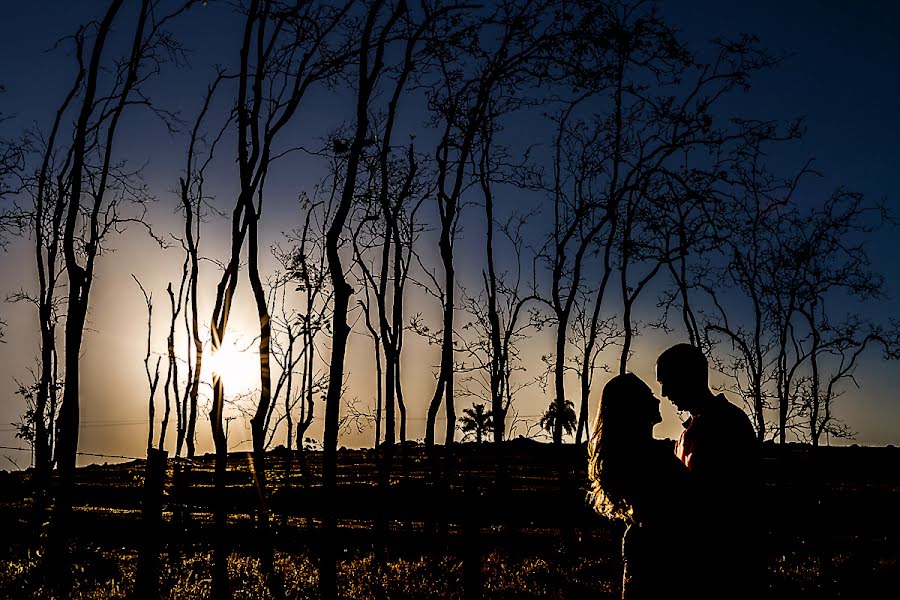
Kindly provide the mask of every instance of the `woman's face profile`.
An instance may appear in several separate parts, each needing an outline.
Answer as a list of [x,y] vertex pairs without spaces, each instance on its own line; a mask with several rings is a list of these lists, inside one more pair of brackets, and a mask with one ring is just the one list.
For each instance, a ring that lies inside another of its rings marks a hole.
[[644,398],[644,402],[646,407],[646,415],[651,428],[656,424],[661,422],[662,420],[661,414],[659,409],[660,405],[660,401],[652,392],[649,388],[646,391]]

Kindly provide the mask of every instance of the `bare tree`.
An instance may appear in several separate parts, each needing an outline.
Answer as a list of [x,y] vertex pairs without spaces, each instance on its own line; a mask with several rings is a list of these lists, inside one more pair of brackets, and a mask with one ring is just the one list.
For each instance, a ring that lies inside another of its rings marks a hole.
[[445,405],[447,417],[445,442],[452,443],[456,430],[454,396],[454,329],[457,285],[454,261],[454,242],[457,235],[464,194],[473,183],[471,164],[487,119],[503,89],[524,87],[546,57],[549,39],[555,35],[556,20],[551,18],[550,2],[519,2],[511,0],[503,2],[484,14],[473,13],[472,22],[464,24],[444,45],[438,57],[441,80],[429,92],[430,123],[441,133],[435,153],[436,175],[436,197],[439,215],[439,248],[443,277],[435,293],[442,302],[441,359],[435,392],[429,405],[426,423],[425,445],[434,446],[435,424],[441,403]]
[[[532,282],[524,281],[522,258],[525,245],[524,229],[533,213],[522,215],[513,213],[506,222],[496,223],[493,213],[493,192],[489,176],[483,165],[478,169],[486,205],[486,218],[490,219],[486,246],[488,257],[488,270],[482,272],[484,288],[477,296],[471,297],[462,289],[462,304],[472,319],[461,328],[467,335],[460,342],[459,352],[465,357],[456,372],[468,374],[461,381],[462,393],[486,401],[490,407],[492,441],[499,442],[503,440],[510,424],[508,418],[515,396],[528,386],[536,382],[534,378],[521,381],[519,377],[523,371],[520,346],[533,326],[525,307],[536,299],[532,289],[522,290],[526,286],[533,286]],[[495,229],[507,247],[511,249],[511,266],[501,272],[494,268]]]
[[[161,357],[158,355],[153,374],[150,370],[153,308],[152,299],[136,276],[131,274],[142,293],[147,307],[147,343],[144,361],[145,372],[149,386],[147,457],[145,464],[144,485],[144,496],[142,502],[142,508],[144,524],[143,539],[143,546],[139,555],[137,574],[137,585],[148,598],[158,594],[159,577],[160,531],[162,524],[162,499],[165,480],[167,453],[164,449],[165,437],[171,406],[171,398],[165,389],[165,414],[161,424],[158,448],[153,446],[155,418],[155,398],[159,381]],[[172,341],[176,316],[172,291],[170,282],[167,289],[172,310],[172,316],[167,348],[167,357],[170,362],[174,355],[174,345]],[[168,377],[172,376],[171,364],[168,365]]]
[[[733,191],[714,196],[724,210],[706,213],[706,227],[714,231],[716,249],[724,255],[724,263],[717,276],[713,270],[697,274],[696,285],[709,296],[712,306],[702,314],[704,337],[711,348],[719,349],[711,355],[720,370],[734,382],[726,388],[747,401],[758,438],[763,441],[768,431],[766,412],[773,397],[771,386],[775,381],[776,371],[773,367],[780,341],[771,331],[782,331],[778,311],[773,311],[772,294],[792,293],[790,285],[783,285],[784,270],[771,268],[781,263],[778,221],[793,209],[793,196],[802,178],[811,172],[808,162],[792,179],[782,181],[769,172],[764,160],[764,145],[769,142],[796,138],[800,132],[794,127],[783,136],[777,133],[774,123],[745,123],[749,138],[737,148],[730,169],[734,180]],[[750,303],[745,309],[750,318],[741,320],[729,315],[726,306],[735,306],[723,300],[736,290]],[[685,257],[678,256],[681,268],[676,279],[684,303],[688,303],[689,284],[685,275]],[[722,337],[731,349],[723,355],[716,341]],[[793,368],[800,366],[805,357],[798,356]]]
[[[69,511],[69,496],[78,447],[80,370],[81,351],[97,259],[109,234],[120,229],[128,222],[141,220],[143,214],[139,207],[136,216],[129,217],[120,213],[126,200],[142,205],[150,199],[142,184],[135,180],[135,175],[114,159],[114,147],[122,117],[128,107],[138,105],[148,107],[165,120],[170,116],[156,108],[140,89],[156,75],[165,61],[179,56],[180,47],[166,30],[168,23],[194,3],[184,3],[172,13],[160,15],[159,1],[143,0],[137,12],[128,55],[110,64],[110,77],[100,77],[107,67],[107,37],[119,15],[124,0],[112,0],[103,17],[92,29],[92,45],[85,65],[85,52],[78,51],[76,57],[81,85],[77,89],[77,113],[67,153],[69,157],[55,179],[64,182],[66,208],[62,220],[62,250],[68,283],[68,297],[65,328],[65,384],[57,424],[56,460],[61,476],[60,499],[57,503],[57,532],[51,545],[51,563],[60,560],[63,549],[63,534]],[[64,110],[70,105],[67,99],[63,105]]]
[[[325,322],[328,302],[322,287],[327,276],[323,265],[324,255],[321,251],[310,252],[321,239],[309,240],[311,216],[323,203],[308,204],[305,225],[298,233],[300,245],[286,252],[277,247],[272,252],[285,271],[276,272],[268,284],[269,294],[268,305],[276,308],[272,318],[272,357],[278,368],[278,376],[272,394],[272,401],[265,425],[267,433],[267,449],[274,442],[279,427],[283,422],[286,428],[285,447],[289,449],[295,447],[303,452],[303,437],[311,424],[314,412],[314,397],[326,389],[324,377],[314,371],[318,360],[315,339],[322,331]],[[288,291],[303,293],[303,302],[298,306],[288,300]]]
[[[7,299],[14,301],[26,301],[34,304],[37,310],[40,333],[40,353],[34,393],[34,408],[31,412],[35,462],[34,478],[40,490],[46,487],[53,462],[53,443],[59,391],[59,359],[57,349],[57,327],[63,315],[64,297],[58,290],[65,268],[62,259],[62,224],[66,209],[67,178],[66,173],[72,159],[72,148],[59,148],[57,139],[66,132],[66,114],[76,100],[85,78],[83,58],[87,32],[83,27],[65,41],[71,42],[79,67],[46,135],[38,131],[31,132],[23,142],[4,141],[0,146],[0,200],[12,195],[19,186],[30,196],[29,207],[3,206],[0,221],[0,244],[5,242],[5,232],[16,223],[20,232],[32,231],[38,282],[37,295],[22,290]],[[32,176],[24,174],[26,153],[36,154],[41,163]],[[22,185],[10,186],[14,176]],[[11,117],[0,113],[0,122]]]
[[[296,424],[296,449],[303,453],[305,435],[312,422],[315,412],[315,397],[327,389],[327,375],[317,368],[321,353],[318,342],[319,337],[330,332],[331,291],[327,284],[329,280],[324,246],[326,225],[329,211],[333,203],[311,198],[302,193],[301,198],[301,209],[306,211],[303,226],[287,239],[294,245],[288,252],[276,252],[276,256],[295,286],[295,292],[302,294],[299,311],[299,334],[301,338],[301,352],[304,357],[300,373],[299,408]],[[319,218],[316,214],[324,207],[326,213]]]
[[848,296],[862,303],[884,297],[884,279],[873,271],[864,240],[885,223],[886,213],[882,205],[866,203],[861,194],[838,190],[820,207],[798,221],[789,242],[790,255],[797,263],[799,275],[797,317],[803,321],[792,325],[792,338],[796,347],[807,355],[809,365],[798,414],[806,420],[805,437],[816,447],[823,434],[847,438],[853,433],[832,411],[834,401],[842,394],[841,385],[844,380],[852,380],[858,359],[870,344],[881,344],[887,358],[897,353],[891,342],[897,335],[883,329],[881,325],[853,314],[843,315],[840,296]]
[[[623,308],[623,342],[619,372],[625,371],[635,330],[632,323],[632,309],[639,295],[664,266],[668,266],[680,288],[683,320],[689,336],[696,345],[700,343],[699,328],[687,297],[687,254],[700,255],[710,250],[707,219],[718,199],[712,190],[723,177],[722,163],[729,147],[760,136],[760,132],[741,121],[727,125],[714,118],[716,107],[729,93],[748,89],[753,75],[777,65],[779,60],[758,47],[754,38],[747,35],[734,40],[715,40],[711,62],[703,62],[678,45],[673,29],[650,14],[648,22],[636,20],[634,33],[647,36],[649,41],[641,42],[639,37],[625,40],[621,51],[636,52],[658,64],[649,69],[653,90],[633,80],[625,84],[629,112],[623,173],[637,184],[624,197],[620,212],[621,225],[618,257]],[[647,265],[639,275],[630,279],[628,269],[643,262]]]
[[[149,388],[148,409],[148,432],[147,447],[148,451],[154,447],[153,443],[155,420],[155,398],[159,380],[159,370],[161,357],[157,357],[156,365],[152,373],[150,367],[151,358],[152,326],[152,316],[153,312],[152,293],[148,294],[143,286],[136,276],[132,274],[132,277],[140,289],[143,295],[147,309],[147,339],[146,350],[144,358],[144,366]],[[162,441],[165,436],[161,436],[160,450],[162,447]]]
[[578,292],[579,296],[575,303],[571,319],[572,326],[568,344],[572,351],[569,357],[567,367],[576,374],[580,383],[580,397],[575,444],[581,444],[588,432],[590,426],[588,409],[595,371],[599,368],[608,374],[611,370],[608,364],[597,365],[597,362],[603,351],[617,343],[621,336],[621,332],[617,327],[618,317],[612,315],[604,318],[600,316],[600,305],[595,303],[597,294],[586,286]]
[[66,479],[74,468],[78,436],[78,403],[79,363],[90,292],[97,258],[106,235],[128,220],[120,216],[118,206],[124,198],[144,203],[148,198],[143,189],[134,185],[128,173],[112,160],[113,147],[122,114],[129,104],[150,104],[140,93],[140,86],[157,72],[164,53],[178,51],[174,40],[165,33],[163,26],[173,15],[158,19],[155,14],[156,3],[144,0],[138,14],[129,57],[117,63],[112,91],[102,92],[98,90],[102,61],[108,34],[123,4],[122,0],[113,0],[96,30],[87,68],[79,59],[79,69],[85,71],[78,118],[75,126],[67,172],[61,177],[67,181],[66,212],[63,223],[63,251],[69,287],[65,339],[66,382],[58,425],[57,461]]
[[[385,429],[385,444],[392,445],[395,441],[395,399],[400,409],[400,441],[405,441],[405,407],[402,401],[400,370],[403,330],[403,298],[410,267],[412,247],[416,233],[416,215],[425,198],[419,178],[419,165],[411,142],[404,158],[397,157],[394,148],[394,129],[397,122],[400,101],[415,75],[428,71],[431,49],[436,41],[428,37],[433,28],[447,26],[446,17],[456,8],[452,4],[427,13],[418,21],[407,11],[401,20],[403,44],[403,59],[387,71],[392,74],[393,89],[383,115],[374,125],[377,135],[370,140],[377,148],[377,155],[365,166],[369,202],[362,223],[372,222],[380,230],[369,232],[370,246],[380,245],[380,256],[371,269],[361,255],[358,236],[353,236],[364,283],[374,294],[377,327],[371,326],[370,330],[384,354],[383,382],[379,375],[379,395],[384,389]],[[375,418],[380,424],[380,409]]]
[[[815,446],[819,446],[823,433],[828,437],[851,439],[854,434],[850,428],[833,414],[832,410],[835,400],[843,394],[839,384],[845,379],[851,380],[858,387],[853,375],[858,359],[870,343],[884,340],[878,331],[866,331],[857,316],[836,328],[829,323],[826,312],[817,299],[812,299],[808,306],[801,307],[798,311],[808,328],[806,356],[809,364],[808,374],[799,384],[800,417],[805,418],[807,429],[802,436]],[[832,370],[827,371],[830,362]]]
[[[649,173],[675,150],[664,140],[650,132],[643,138],[643,128],[653,126],[649,114],[656,108],[648,93],[644,78],[659,86],[671,85],[688,66],[688,53],[675,38],[672,30],[652,12],[641,5],[599,6],[585,9],[582,26],[574,33],[575,44],[562,56],[572,56],[561,68],[575,91],[554,117],[556,127],[552,182],[546,188],[554,206],[553,226],[542,254],[551,274],[550,290],[544,299],[552,310],[555,339],[553,375],[557,412],[563,414],[566,400],[564,378],[570,320],[585,279],[585,264],[596,245],[602,258],[583,360],[592,360],[602,321],[600,317],[611,275],[618,266],[625,305],[623,315],[623,357],[627,358],[631,332],[630,306],[635,298],[626,276],[633,245],[629,236],[642,189],[648,185]],[[585,362],[580,370],[583,390],[579,421],[587,422],[586,382],[590,380],[592,370]],[[597,98],[602,94],[612,96],[608,114],[596,113]],[[562,443],[561,420],[555,420],[554,443]],[[619,249],[619,265],[614,264],[614,251]],[[644,143],[658,146],[644,149]]]
[[[66,189],[65,166],[57,166],[57,139],[63,126],[63,118],[81,86],[84,76],[84,68],[79,68],[75,81],[57,112],[46,141],[39,137],[33,145],[42,151],[40,168],[27,186],[32,202],[29,219],[34,238],[35,261],[38,277],[38,289],[36,298],[22,291],[12,299],[31,301],[37,309],[40,332],[40,353],[34,413],[35,480],[41,488],[47,485],[53,461],[50,440],[54,434],[59,375],[59,360],[57,348],[57,327],[60,321],[64,299],[59,291],[59,286],[64,270],[61,254],[62,248],[62,225],[66,204]],[[84,31],[80,30],[73,38],[78,56],[83,53]],[[66,164],[72,159],[70,150],[62,159]]]
[[[353,291],[347,280],[339,250],[348,218],[352,211],[365,149],[371,145],[370,118],[372,103],[377,97],[378,83],[386,68],[385,55],[392,40],[397,36],[402,20],[408,9],[403,0],[394,5],[377,0],[366,7],[360,30],[355,33],[357,43],[355,61],[356,69],[354,91],[356,103],[355,119],[349,141],[335,141],[334,150],[344,155],[341,177],[341,191],[326,234],[326,253],[333,297],[331,361],[325,405],[325,420],[323,470],[323,480],[327,489],[333,491],[335,483],[336,456],[340,419],[340,400],[344,377],[346,347],[350,329],[348,321],[349,303]],[[323,582],[323,594],[330,597],[335,594],[333,572],[328,569],[328,580]]]
[[[419,161],[410,142],[404,157],[397,157],[394,148],[394,131],[401,99],[416,78],[428,73],[432,66],[434,48],[443,38],[432,37],[434,30],[453,29],[452,16],[459,8],[456,4],[451,4],[434,9],[425,8],[423,16],[415,17],[405,9],[399,25],[402,29],[402,60],[388,70],[392,75],[393,89],[382,117],[375,122],[377,155],[368,168],[370,206],[376,213],[375,221],[382,229],[370,237],[381,241],[377,268],[370,268],[360,255],[359,264],[363,274],[363,283],[372,290],[376,303],[378,339],[384,353],[383,383],[385,418],[385,444],[392,445],[395,441],[395,399],[400,413],[400,442],[406,440],[406,410],[403,402],[400,369],[404,324],[404,293],[412,257],[412,247],[417,234],[416,215],[427,195],[419,174]],[[375,419],[380,423],[380,410]],[[376,328],[370,326],[374,336]],[[358,247],[356,236],[353,243]]]
[[[417,214],[428,194],[418,172],[418,162],[411,144],[403,158],[392,156],[389,161],[385,153],[390,152],[390,132],[386,130],[381,137],[383,144],[376,157],[366,165],[366,188],[352,239],[357,265],[361,274],[360,283],[365,291],[366,301],[360,300],[368,329],[376,347],[376,367],[378,378],[376,417],[376,446],[380,440],[382,405],[384,414],[384,443],[389,446],[397,441],[396,421],[399,408],[399,441],[406,442],[406,410],[402,397],[400,378],[400,363],[404,329],[404,294],[411,264],[413,247],[418,235]],[[395,112],[400,89],[394,93],[389,109]],[[392,126],[393,119],[389,118],[387,127]]]
[[[375,410],[373,417],[375,424],[374,448],[378,448],[382,442],[381,429],[384,397],[383,390],[384,369],[382,364],[381,335],[372,322],[372,314],[377,311],[372,302],[370,289],[367,282],[363,281],[363,287],[365,298],[357,300],[365,321],[366,328],[373,341],[376,373],[376,387]],[[360,263],[365,259],[360,256],[357,242],[358,232],[353,236],[356,259]],[[384,415],[394,421],[393,405],[389,415]]]
[[[487,375],[487,398],[490,402],[494,442],[502,441],[506,432],[507,416],[514,395],[524,384],[513,385],[512,373],[519,368],[517,345],[531,324],[528,320],[520,321],[527,305],[537,299],[533,269],[530,283],[523,282],[523,254],[526,245],[524,231],[537,211],[514,213],[504,222],[495,217],[495,194],[499,186],[520,194],[537,177],[532,169],[523,164],[514,164],[510,158],[509,150],[497,142],[496,137],[502,131],[501,120],[534,103],[522,99],[517,90],[522,78],[514,76],[498,86],[486,111],[473,158],[473,171],[482,195],[486,233],[485,242],[486,270],[482,271],[484,303],[477,299],[465,298],[477,325],[476,347],[483,345],[481,368]],[[513,252],[506,252],[513,260],[511,266],[501,263],[499,267],[495,250],[495,234],[499,231],[502,240]],[[529,285],[527,293],[522,285]]]
[[[276,273],[267,283],[268,291],[267,305],[273,308],[271,345],[270,346],[271,356],[278,368],[278,377],[271,396],[271,402],[264,426],[267,436],[265,446],[268,450],[274,441],[279,425],[284,421],[287,430],[285,448],[290,449],[293,445],[293,413],[299,398],[293,394],[294,381],[297,367],[305,358],[306,348],[301,346],[299,342],[301,335],[299,325],[300,320],[295,311],[289,308],[287,300],[287,289],[291,284],[290,278],[280,273]],[[279,399],[284,398],[283,406],[279,406]]]
[[[731,377],[730,389],[747,400],[760,440],[771,434],[784,444],[790,432],[817,445],[823,433],[845,437],[852,432],[832,415],[831,402],[841,394],[840,383],[852,377],[859,356],[871,344],[881,345],[886,357],[894,357],[892,330],[852,314],[840,314],[851,298],[864,303],[883,296],[883,280],[873,271],[862,239],[885,223],[889,216],[879,204],[867,204],[860,195],[839,190],[820,206],[802,210],[793,199],[803,176],[813,173],[808,162],[792,179],[782,180],[770,173],[764,159],[764,144],[795,138],[800,132],[794,127],[780,134],[774,124],[744,121],[747,137],[730,161],[731,188],[719,197],[726,208],[708,223],[714,228],[725,260],[717,276],[699,283],[712,304],[702,312],[703,326],[718,367]],[[774,424],[768,425],[767,410],[774,405],[777,413]],[[839,310],[827,310],[835,297],[842,297]],[[721,340],[730,348],[723,358]]]
[[[184,237],[179,240],[185,253],[179,292],[179,310],[189,303],[190,311],[185,310],[185,331],[188,338],[186,383],[183,396],[179,399],[176,394],[177,412],[176,456],[180,456],[183,445],[187,443],[187,455],[189,459],[195,456],[195,438],[200,381],[203,357],[203,345],[199,320],[198,297],[200,228],[206,213],[205,208],[209,204],[205,192],[205,172],[213,159],[217,145],[232,119],[228,118],[212,141],[207,141],[201,132],[202,124],[209,110],[216,90],[225,78],[225,74],[221,71],[208,88],[203,104],[190,133],[185,170],[179,182],[180,209],[184,218]],[[205,156],[203,156],[201,146],[205,146]]]
[[[556,413],[565,410],[565,394],[564,375],[566,370],[567,342],[570,319],[583,282],[583,270],[585,258],[602,229],[615,227],[614,212],[607,211],[599,199],[599,191],[595,186],[594,170],[585,161],[593,161],[595,154],[587,149],[596,141],[597,129],[585,136],[586,122],[572,117],[573,113],[588,96],[583,95],[568,104],[556,118],[557,129],[554,141],[553,182],[548,191],[552,195],[553,217],[550,235],[546,244],[541,250],[541,256],[551,273],[549,297],[544,293],[543,300],[552,310],[555,339],[552,369],[554,397],[557,404]],[[599,318],[599,309],[612,268],[608,267],[599,285],[596,312]],[[553,443],[561,444],[563,431],[561,420],[553,420]],[[596,338],[596,334],[590,336],[586,356],[592,355]],[[586,415],[587,403],[582,399],[580,412]],[[608,239],[612,241],[614,231],[610,231]]]
[[[588,26],[578,31],[579,39],[593,41],[576,47],[568,79],[577,91],[555,118],[557,128],[553,181],[547,188],[553,199],[555,224],[545,249],[546,262],[552,274],[547,302],[553,312],[556,340],[554,363],[554,386],[561,411],[565,397],[564,380],[569,322],[585,276],[586,261],[596,252],[599,262],[586,349],[581,359],[589,359],[605,319],[601,318],[610,278],[617,272],[621,306],[621,348],[618,371],[625,372],[634,336],[639,332],[633,318],[635,302],[663,268],[701,249],[695,236],[681,235],[673,245],[665,215],[674,209],[683,211],[677,221],[683,224],[688,215],[684,199],[699,199],[717,177],[716,158],[723,147],[740,139],[742,133],[714,123],[712,108],[731,90],[745,89],[752,74],[778,62],[755,46],[752,38],[717,42],[711,63],[702,63],[678,40],[675,30],[658,16],[653,7],[637,4],[598,8],[587,13]],[[588,382],[591,369],[583,362],[581,421],[586,424]],[[689,304],[684,304],[684,316],[695,341],[697,337]],[[561,430],[557,430],[554,441],[560,442]]]
[[[332,41],[350,6],[334,7],[307,1],[291,5],[270,0],[251,0],[246,10],[238,70],[236,106],[237,152],[240,187],[232,215],[231,252],[218,285],[212,316],[212,352],[218,351],[225,336],[237,282],[241,252],[247,239],[248,275],[259,318],[260,395],[251,425],[254,453],[254,473],[261,503],[260,532],[265,541],[268,537],[268,512],[266,501],[265,425],[271,402],[270,348],[271,326],[265,290],[259,271],[259,226],[263,205],[265,180],[272,162],[287,153],[274,147],[278,135],[292,119],[305,95],[314,85],[330,82],[343,68],[347,51]],[[210,417],[216,449],[216,478],[219,486],[223,485],[227,456],[227,446],[223,426],[224,389],[221,377],[214,377],[213,405]],[[215,559],[214,596],[227,596],[227,578],[224,548],[219,544]],[[272,573],[272,554],[268,550],[264,554],[263,569],[267,575]],[[216,520],[220,530],[224,525],[224,513],[219,509]]]
[[[323,444],[323,482],[326,492],[333,495],[336,485],[336,466],[338,437],[340,428],[340,406],[344,382],[345,358],[350,328],[348,320],[349,304],[353,289],[348,282],[339,250],[348,220],[353,208],[358,179],[365,149],[371,145],[370,118],[373,101],[377,98],[378,84],[385,70],[385,56],[391,42],[397,34],[398,26],[408,9],[404,0],[394,4],[379,0],[366,5],[360,26],[351,33],[355,43],[355,67],[353,91],[355,102],[355,120],[351,127],[350,140],[333,143],[335,152],[345,155],[341,177],[341,190],[327,229],[325,249],[333,297],[331,358],[325,402],[325,420]],[[333,598],[337,596],[336,565],[336,553],[333,544],[326,542],[320,564],[320,590],[323,598]],[[330,517],[326,522],[326,528],[331,529],[335,523]]]

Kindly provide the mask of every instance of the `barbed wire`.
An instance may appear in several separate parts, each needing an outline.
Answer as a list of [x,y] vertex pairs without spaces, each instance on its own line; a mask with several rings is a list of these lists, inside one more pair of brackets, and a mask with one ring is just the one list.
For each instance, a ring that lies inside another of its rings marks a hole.
[[[120,455],[112,455],[95,453],[81,452],[76,452],[77,455],[82,456],[86,456],[106,458],[117,458],[131,460],[143,460],[145,457],[136,457]],[[32,449],[28,448],[0,446],[0,449],[5,450],[13,450],[32,453]]]
[[[105,421],[98,421],[84,422],[79,424],[79,429],[87,428],[100,427],[146,425],[147,421],[144,419],[135,419],[137,420]],[[408,421],[426,421],[428,417],[409,416],[405,419]],[[535,414],[531,415],[518,415],[518,418],[523,419],[541,418],[542,414]],[[14,428],[0,428],[0,433],[10,433],[19,431],[20,429]],[[434,419],[441,422],[446,421],[446,416],[438,416]],[[314,416],[313,421],[320,421],[325,417],[321,416]],[[161,423],[161,421],[155,421],[155,425]]]

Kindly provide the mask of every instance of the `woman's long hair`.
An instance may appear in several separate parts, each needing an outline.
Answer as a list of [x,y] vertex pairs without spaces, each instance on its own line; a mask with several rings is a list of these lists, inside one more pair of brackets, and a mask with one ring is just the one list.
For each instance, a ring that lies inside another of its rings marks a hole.
[[589,501],[595,511],[608,517],[634,522],[634,508],[628,500],[641,475],[638,463],[650,439],[646,433],[647,417],[643,400],[652,396],[652,391],[640,378],[630,372],[612,378],[603,389],[599,408],[588,448],[588,475],[590,483]]

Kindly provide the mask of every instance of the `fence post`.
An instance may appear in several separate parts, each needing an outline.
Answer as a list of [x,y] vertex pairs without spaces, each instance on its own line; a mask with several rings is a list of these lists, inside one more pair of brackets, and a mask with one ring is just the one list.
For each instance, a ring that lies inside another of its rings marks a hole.
[[480,496],[477,486],[471,482],[466,482],[464,490],[463,525],[463,573],[464,597],[468,600],[478,600],[482,598],[482,587],[479,510],[480,506]]
[[148,449],[142,511],[144,530],[143,534],[144,542],[139,561],[136,593],[138,597],[151,599],[159,597],[159,575],[161,540],[163,494],[166,477],[168,451],[150,448]]

